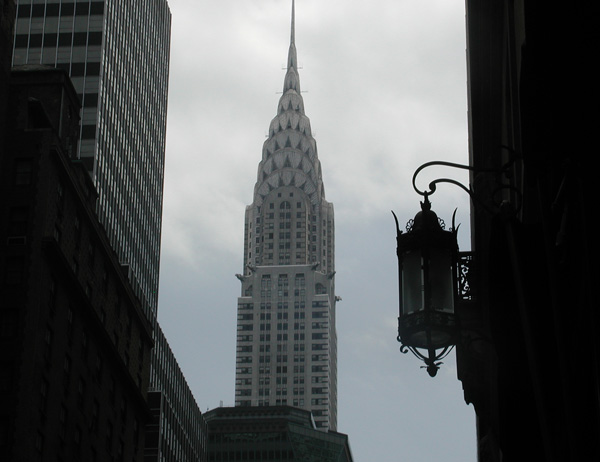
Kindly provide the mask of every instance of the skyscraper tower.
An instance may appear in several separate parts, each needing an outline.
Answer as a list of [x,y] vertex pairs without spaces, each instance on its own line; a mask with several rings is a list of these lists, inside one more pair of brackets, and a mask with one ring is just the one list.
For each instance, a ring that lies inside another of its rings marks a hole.
[[70,155],[80,158],[92,176],[99,194],[97,213],[122,264],[129,266],[129,278],[150,319],[155,319],[157,310],[164,165],[171,16],[167,0],[124,1],[118,0],[17,0],[13,65],[45,65],[63,68],[68,71],[82,104],[78,152]]
[[236,276],[242,281],[242,291],[238,301],[236,372],[236,406],[291,405],[312,411],[317,428],[335,430],[337,419],[337,340],[335,326],[334,212],[332,204],[326,201],[316,143],[311,133],[310,122],[304,111],[304,104],[300,89],[295,41],[295,7],[292,1],[291,36],[286,74],[277,112],[270,125],[268,138],[264,143],[252,205],[246,207],[244,238],[244,271]]

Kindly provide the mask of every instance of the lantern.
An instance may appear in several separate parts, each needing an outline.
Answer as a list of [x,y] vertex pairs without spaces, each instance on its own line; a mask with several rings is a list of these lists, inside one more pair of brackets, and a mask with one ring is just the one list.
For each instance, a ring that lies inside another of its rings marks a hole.
[[397,251],[399,270],[399,288],[400,296],[398,326],[398,341],[402,343],[401,350],[404,354],[409,350],[425,363],[427,371],[431,377],[435,376],[443,358],[448,354],[456,343],[458,332],[458,323],[455,313],[456,266],[458,250],[456,228],[446,231],[443,223],[432,210],[426,193],[419,212],[407,225],[407,230],[404,234],[399,228],[395,213],[397,233]]

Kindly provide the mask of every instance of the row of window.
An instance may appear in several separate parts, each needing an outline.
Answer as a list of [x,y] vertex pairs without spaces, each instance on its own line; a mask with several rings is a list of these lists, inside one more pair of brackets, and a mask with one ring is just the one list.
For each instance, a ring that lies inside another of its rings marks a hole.
[[49,33],[43,34],[39,33],[29,34],[16,34],[14,44],[16,48],[37,47],[53,47],[57,46],[61,47],[102,45],[102,32],[75,32]]
[[[258,360],[259,364],[264,364],[271,363],[273,358],[278,363],[287,363],[290,357],[293,357],[293,363],[304,363],[306,360],[306,356],[302,353],[296,353],[292,355],[282,354],[273,355],[265,354],[259,355]],[[236,364],[250,364],[254,362],[252,356],[243,356],[241,355],[251,353],[251,351],[238,351],[238,355],[236,358]],[[321,353],[319,354],[312,354],[310,357],[313,362],[329,361],[327,353]],[[314,351],[324,351],[328,350],[328,345],[324,344],[312,344],[310,348]],[[304,352],[303,348],[294,351]]]
[[[328,377],[326,376],[311,376],[311,383],[328,383]],[[252,378],[237,378],[236,381],[236,386],[241,385],[252,385]],[[271,384],[271,377],[267,376],[261,376],[259,379],[259,386],[267,386]],[[284,385],[288,384],[288,376],[279,376],[274,378],[277,385]],[[295,385],[304,384],[305,382],[305,376],[293,376],[293,382]]]
[[104,13],[104,1],[93,1],[89,3],[73,2],[68,2],[41,4],[19,4],[17,12],[18,17],[31,17],[62,16],[66,16],[101,15]]
[[[328,404],[328,398],[312,398],[310,402],[311,406],[319,406]],[[293,405],[303,407],[305,399],[301,398],[297,398],[292,401]],[[251,405],[249,400],[236,400],[236,406],[249,406]],[[277,405],[288,405],[288,399],[277,399],[274,404]],[[272,405],[269,400],[261,400],[258,401],[258,406],[267,406]],[[264,397],[270,397],[269,389],[265,389],[261,395],[259,389],[259,396]],[[287,391],[281,390],[276,396],[287,396]],[[250,394],[237,394],[235,395],[244,397],[251,396]],[[327,416],[327,411],[325,410],[318,416]],[[318,427],[320,422],[315,422]],[[296,396],[301,396],[299,392]],[[317,415],[314,412],[313,410],[313,415]]]
[[[248,321],[254,319],[254,314],[241,312],[237,316],[238,321]],[[268,312],[261,312],[259,316],[259,320],[271,320],[273,315],[275,315],[275,313]],[[287,320],[289,316],[289,313],[285,311],[277,312],[276,314],[276,319],[280,320]],[[293,318],[296,319],[305,319],[307,313],[303,311],[295,311]],[[313,328],[319,328],[324,326],[320,325],[324,323],[313,323]],[[282,307],[286,304],[285,308],[287,308],[287,303],[281,303]],[[273,316],[274,320],[275,316]]]
[[[277,333],[276,338],[277,342],[287,342],[289,337],[287,333]],[[271,334],[267,333],[261,333],[259,337],[260,342],[271,342]],[[305,333],[295,333],[293,337],[294,341],[305,341]],[[238,338],[248,338],[252,339],[253,335],[238,335]]]
[[[324,319],[329,318],[329,313],[326,311],[313,311],[311,315],[313,319],[325,318]],[[323,321],[318,322],[313,322],[311,325],[313,329],[325,329],[328,327],[327,322]],[[254,315],[250,314],[242,314],[238,315],[238,321],[252,321]],[[252,324],[239,324],[238,322],[237,330],[254,330]],[[305,326],[304,322],[294,322],[294,329],[304,330]],[[270,313],[261,313],[260,321],[267,321],[271,319]],[[260,330],[271,330],[271,323],[260,323]],[[277,323],[278,326],[281,324],[281,328],[277,326],[277,330],[288,330],[288,323]],[[297,311],[294,315],[294,319],[304,319],[303,313]],[[282,320],[287,319],[282,317],[277,319]],[[287,325],[284,329],[283,324]],[[316,336],[321,334],[312,334]]]
[[[251,375],[253,370],[252,366],[236,366],[236,376],[241,375]],[[328,373],[328,364],[323,365],[311,365],[311,373]],[[259,374],[262,375],[270,376],[273,371],[269,365],[259,366]],[[292,370],[294,374],[304,374],[306,370],[304,365],[294,365]],[[288,366],[283,366],[276,366],[274,372],[277,374],[288,374]]]
[[[241,313],[237,317],[238,321],[251,321],[254,317],[253,313]],[[267,321],[271,320],[271,312],[263,313],[261,311],[259,320],[263,321]],[[277,320],[288,320],[288,312],[277,312]],[[306,312],[302,312],[296,311],[294,314],[294,319],[305,319]],[[326,323],[319,323],[313,322],[312,325],[313,328],[321,328],[326,327]],[[298,327],[301,329],[304,329],[304,324],[302,321],[302,327]]]
[[[256,460],[285,460],[287,455],[284,451],[280,457],[278,451],[269,451],[267,456],[267,451],[262,451],[260,458],[257,455]],[[285,399],[277,399],[273,402],[268,400],[258,400],[256,404],[259,406],[282,405],[288,405],[288,400],[284,398]],[[222,454],[217,452],[216,454],[210,453],[210,460],[235,460],[232,452],[229,453],[231,458],[229,459],[221,459]],[[296,399],[292,401],[294,407],[304,407],[304,398]],[[251,406],[251,400],[236,400],[236,406]],[[288,458],[293,459],[293,453],[292,451]],[[325,425],[319,425],[320,422],[315,422],[317,427]]]
[[[324,387],[315,387],[311,388],[311,395],[324,395],[328,393],[328,389]],[[294,396],[300,396],[305,395],[305,391],[306,391],[304,387],[293,387],[291,391]],[[285,387],[276,387],[275,392],[276,396],[288,396],[288,389]],[[252,389],[238,389],[235,394],[238,396],[251,396],[252,392]],[[270,388],[259,388],[258,393],[259,396],[264,397],[270,396],[272,389]]]
[[[271,352],[271,344],[261,344],[259,347],[259,351],[262,353],[266,352],[267,353]],[[277,344],[277,352],[279,353],[288,351],[288,344]],[[295,344],[293,350],[296,352],[305,350],[305,343]],[[252,346],[250,345],[250,350],[245,350],[252,352]],[[245,348],[243,347],[237,347],[240,348]]]

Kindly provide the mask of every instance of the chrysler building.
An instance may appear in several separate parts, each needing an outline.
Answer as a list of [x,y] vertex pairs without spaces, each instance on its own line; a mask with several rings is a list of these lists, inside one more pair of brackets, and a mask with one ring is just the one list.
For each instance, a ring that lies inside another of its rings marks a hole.
[[288,405],[310,410],[319,429],[336,431],[337,413],[337,341],[335,323],[334,213],[332,204],[326,201],[320,162],[300,89],[295,40],[295,9],[292,1],[291,35],[285,79],[276,115],[270,123],[268,138],[264,143],[251,205],[247,206],[245,214],[243,273],[236,275],[241,282],[241,295],[238,299],[235,406],[261,406]]

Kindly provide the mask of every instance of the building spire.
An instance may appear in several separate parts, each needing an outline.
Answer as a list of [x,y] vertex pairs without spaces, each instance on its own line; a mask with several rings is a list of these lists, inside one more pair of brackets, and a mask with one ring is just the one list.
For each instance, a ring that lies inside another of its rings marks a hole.
[[290,44],[295,44],[295,0],[292,0],[292,7],[291,26],[291,35]]
[[297,70],[297,54],[295,44],[295,0],[292,1],[290,45],[288,55],[287,71],[284,83],[284,87],[283,91],[284,93],[290,89],[294,89],[299,95],[300,93],[299,77]]
[[262,205],[264,199],[275,189],[281,186],[294,186],[304,191],[315,206],[325,201],[325,195],[321,172],[320,162],[318,158],[316,142],[312,135],[310,121],[305,113],[296,61],[295,32],[295,1],[292,0],[292,11],[290,43],[288,65],[285,77],[283,91],[278,103],[277,114],[270,122],[268,138],[263,145],[262,159],[259,166],[254,197],[254,205],[258,206]]

